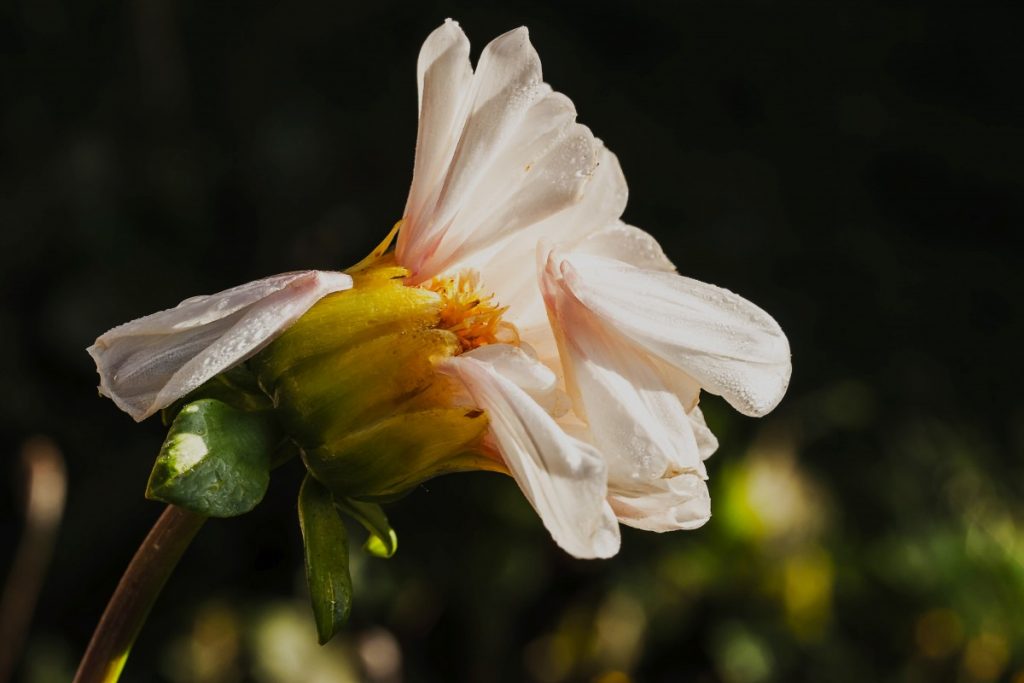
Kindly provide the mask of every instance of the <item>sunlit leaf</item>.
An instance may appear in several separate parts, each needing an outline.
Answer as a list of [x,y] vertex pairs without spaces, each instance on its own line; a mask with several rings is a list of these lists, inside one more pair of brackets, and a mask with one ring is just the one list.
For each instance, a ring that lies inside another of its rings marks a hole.
[[275,423],[269,414],[243,412],[215,399],[204,399],[184,406],[172,423],[151,474],[146,494],[148,498],[178,505],[203,515],[215,517],[231,517],[247,513],[261,501],[268,486],[271,457],[280,439]]

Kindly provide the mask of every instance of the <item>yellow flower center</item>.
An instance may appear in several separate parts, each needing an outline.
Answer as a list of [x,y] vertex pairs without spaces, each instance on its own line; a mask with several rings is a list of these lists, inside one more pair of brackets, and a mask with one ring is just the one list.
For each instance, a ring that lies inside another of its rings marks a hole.
[[505,310],[479,291],[479,278],[469,272],[417,286],[407,284],[410,271],[395,263],[393,255],[385,253],[386,242],[368,258],[348,271],[354,282],[353,288],[325,296],[248,363],[261,387],[273,400],[277,413],[312,474],[336,495],[371,501],[393,499],[433,476],[453,472],[476,470],[507,472],[504,462],[485,442],[489,420],[486,412],[455,400],[457,381],[437,371],[438,362],[482,345],[501,341],[518,342],[514,326],[501,319]]
[[480,288],[479,277],[476,271],[466,270],[454,276],[436,277],[421,287],[441,295],[440,326],[457,336],[463,352],[494,343],[519,343],[518,330],[511,324],[501,319],[507,308],[496,304],[493,293],[485,295]]

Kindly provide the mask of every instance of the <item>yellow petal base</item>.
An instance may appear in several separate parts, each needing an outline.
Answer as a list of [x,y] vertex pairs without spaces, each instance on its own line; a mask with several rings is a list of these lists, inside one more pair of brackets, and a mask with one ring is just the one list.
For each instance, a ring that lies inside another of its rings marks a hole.
[[381,501],[396,498],[428,478],[451,472],[481,470],[506,472],[505,465],[482,446],[488,422],[485,412],[458,404],[458,387],[448,378],[436,373],[435,362],[498,339],[498,333],[510,327],[500,321],[501,310],[465,285],[407,286],[408,272],[379,250],[350,271],[355,287],[325,297],[249,363],[264,391],[271,397],[285,427],[302,450],[307,469],[335,494],[357,499]]

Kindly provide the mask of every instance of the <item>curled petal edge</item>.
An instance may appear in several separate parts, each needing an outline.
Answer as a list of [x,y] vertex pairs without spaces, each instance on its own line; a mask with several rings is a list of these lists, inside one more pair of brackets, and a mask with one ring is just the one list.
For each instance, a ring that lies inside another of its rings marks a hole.
[[301,271],[264,278],[214,294],[188,298],[176,307],[155,313],[118,326],[101,335],[87,351],[95,362],[100,378],[99,391],[139,422],[187,394],[218,374],[246,360],[268,344],[325,295],[352,288],[352,277],[342,273],[329,271]]
[[710,497],[706,483],[698,474],[684,473],[673,477],[622,488],[612,487],[609,493],[609,500],[621,523],[639,529],[657,532],[697,529],[711,518]]
[[525,390],[498,372],[490,363],[474,358],[471,352],[445,361],[438,368],[462,382],[479,407],[487,410],[494,439],[510,472],[558,545],[575,557],[584,559],[609,557],[617,553],[620,543],[619,526],[607,499],[607,469],[601,454],[593,447],[568,435]]
[[653,355],[693,377],[707,391],[722,396],[739,412],[756,418],[765,415],[778,404],[788,387],[791,371],[790,346],[782,329],[769,314],[745,299],[725,289],[669,272],[643,269],[609,258],[584,254],[568,254],[560,263],[560,274],[571,291],[581,303],[612,327]]

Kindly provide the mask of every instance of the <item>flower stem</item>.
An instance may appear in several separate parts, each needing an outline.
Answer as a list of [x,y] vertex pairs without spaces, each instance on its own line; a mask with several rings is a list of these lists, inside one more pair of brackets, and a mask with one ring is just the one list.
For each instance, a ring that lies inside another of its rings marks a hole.
[[113,683],[118,680],[132,646],[161,590],[184,552],[205,521],[206,517],[173,505],[168,505],[142,543],[121,579],[103,614],[80,664],[73,683]]

